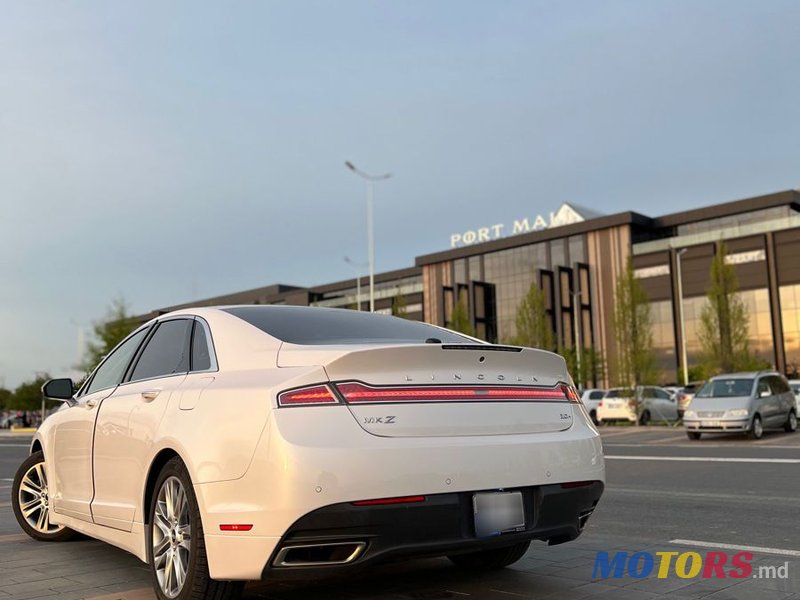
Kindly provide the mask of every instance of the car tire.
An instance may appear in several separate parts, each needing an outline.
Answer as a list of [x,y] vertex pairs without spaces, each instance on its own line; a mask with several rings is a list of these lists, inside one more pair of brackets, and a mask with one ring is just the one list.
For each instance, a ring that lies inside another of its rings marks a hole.
[[597,418],[596,412],[595,410],[591,410],[589,414],[592,422],[596,426],[600,424],[600,423]]
[[650,422],[651,418],[651,416],[649,410],[644,410],[642,414],[639,418],[639,424],[642,425],[646,425]]
[[510,546],[454,555],[447,556],[457,567],[473,570],[491,570],[503,568],[516,562],[524,556],[530,545],[530,541],[524,541]]
[[44,469],[45,461],[43,453],[39,450],[26,458],[16,472],[12,486],[12,505],[14,514],[20,526],[27,535],[36,540],[50,542],[65,541],[74,537],[77,533],[64,526],[51,524],[49,519],[51,507],[48,493],[46,473]]
[[748,438],[756,440],[761,439],[763,435],[763,427],[762,422],[760,417],[757,413],[753,419],[750,429],[748,432]]
[[784,426],[784,430],[789,433],[795,432],[797,429],[797,417],[794,410],[790,410],[787,420]]
[[688,431],[687,432],[687,437],[691,440],[700,440],[702,435],[700,432]]
[[[201,518],[197,501],[188,471],[180,458],[174,457],[162,469],[155,484],[149,508],[149,517],[146,528],[147,555],[154,592],[159,600],[197,600],[208,598],[219,600],[235,599],[240,596],[244,586],[243,582],[218,581],[210,579]],[[167,503],[167,495],[174,500]],[[183,569],[183,582],[180,574]]]

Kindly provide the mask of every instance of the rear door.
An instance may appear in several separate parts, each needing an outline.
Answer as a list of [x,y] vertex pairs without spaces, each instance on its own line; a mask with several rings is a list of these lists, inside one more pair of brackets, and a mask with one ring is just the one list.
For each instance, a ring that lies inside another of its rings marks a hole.
[[189,369],[190,338],[193,321],[190,317],[164,320],[159,323],[136,358],[124,381],[103,404],[97,418],[94,451],[94,478],[95,494],[92,503],[92,514],[96,523],[130,532],[135,517],[142,521],[143,515],[136,515],[136,510],[141,504],[145,478],[149,464],[152,443],[172,394],[185,379]]

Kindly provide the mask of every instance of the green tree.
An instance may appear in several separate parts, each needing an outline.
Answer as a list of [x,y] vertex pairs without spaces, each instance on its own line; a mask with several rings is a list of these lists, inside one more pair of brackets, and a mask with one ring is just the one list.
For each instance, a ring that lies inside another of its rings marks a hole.
[[407,302],[405,297],[398,288],[396,294],[393,298],[392,303],[392,315],[400,317],[405,318],[407,313]]
[[450,329],[473,337],[475,333],[470,321],[468,310],[466,304],[465,300],[462,296],[455,304],[452,311],[449,326]]
[[640,385],[653,383],[656,377],[655,356],[653,351],[651,307],[646,293],[634,273],[632,262],[629,258],[625,269],[617,281],[615,288],[615,300],[613,320],[617,354],[617,386],[634,388]]
[[577,355],[575,347],[561,347],[558,352],[565,360],[568,371],[579,388],[591,387],[598,381],[602,381],[605,376],[605,361],[602,353],[592,348],[581,348],[580,365],[578,365]]
[[4,388],[0,388],[0,410],[10,407],[10,402],[14,394],[9,390]]
[[511,342],[517,345],[552,350],[555,346],[553,333],[550,321],[547,316],[545,306],[545,297],[543,292],[536,283],[532,283],[527,294],[523,298],[518,306],[516,318],[516,335]]
[[112,301],[103,319],[93,323],[93,339],[88,342],[82,362],[78,367],[88,373],[93,370],[102,359],[120,342],[137,327],[138,323],[129,313],[128,305],[123,299],[117,298]]
[[34,379],[20,384],[14,391],[13,396],[11,396],[8,408],[15,410],[24,410],[33,411],[40,410],[42,399],[41,386],[51,377],[47,374],[43,373],[38,373]]
[[767,363],[758,359],[749,349],[749,316],[745,306],[738,294],[738,281],[734,266],[726,262],[726,248],[724,243],[720,242],[710,268],[707,300],[702,309],[698,335],[701,346],[704,371],[709,375],[768,367]]

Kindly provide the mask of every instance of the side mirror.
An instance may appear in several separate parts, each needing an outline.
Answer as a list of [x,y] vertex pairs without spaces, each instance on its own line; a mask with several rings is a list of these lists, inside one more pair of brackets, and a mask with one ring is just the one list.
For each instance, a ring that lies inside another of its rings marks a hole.
[[769,390],[761,390],[759,393],[759,397],[762,398],[763,398],[767,397],[771,395]]
[[76,403],[73,397],[74,391],[74,385],[72,380],[68,378],[50,379],[42,386],[42,394],[44,399],[64,402],[71,406]]

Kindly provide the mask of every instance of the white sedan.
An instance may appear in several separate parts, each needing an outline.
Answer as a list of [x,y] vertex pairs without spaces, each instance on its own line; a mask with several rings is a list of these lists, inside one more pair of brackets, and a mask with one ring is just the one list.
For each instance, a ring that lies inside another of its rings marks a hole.
[[65,404],[42,424],[13,483],[13,510],[23,530],[36,540],[66,540],[77,531],[127,550],[149,564],[155,593],[161,599],[236,597],[247,579],[326,576],[392,558],[439,554],[466,568],[499,568],[520,559],[533,539],[561,543],[578,538],[603,491],[605,472],[600,439],[574,389],[563,359],[545,351],[485,344],[435,326],[356,311],[302,307],[244,306],[185,310],[165,315],[142,326],[116,347],[74,394],[71,380],[52,380],[43,387],[45,396]]

